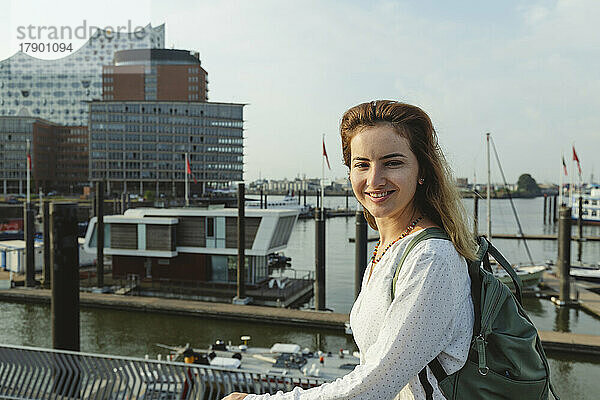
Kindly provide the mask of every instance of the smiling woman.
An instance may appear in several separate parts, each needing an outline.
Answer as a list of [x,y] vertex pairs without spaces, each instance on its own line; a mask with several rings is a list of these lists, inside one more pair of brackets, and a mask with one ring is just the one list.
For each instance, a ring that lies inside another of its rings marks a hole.
[[[286,399],[310,400],[347,399],[413,399],[422,400],[445,399],[436,379],[428,368],[428,363],[437,363],[448,375],[460,370],[466,362],[472,336],[474,319],[469,276],[465,259],[474,259],[475,242],[467,228],[461,203],[429,117],[418,107],[387,100],[360,104],[347,111],[342,118],[340,129],[343,155],[355,196],[364,208],[364,214],[371,227],[379,231],[380,238],[364,276],[361,291],[350,313],[350,323],[355,341],[360,351],[360,364],[343,378],[308,390],[296,387],[292,392],[260,395],[233,393],[225,400]],[[410,245],[419,232],[429,228],[442,228],[452,240],[432,238]]]

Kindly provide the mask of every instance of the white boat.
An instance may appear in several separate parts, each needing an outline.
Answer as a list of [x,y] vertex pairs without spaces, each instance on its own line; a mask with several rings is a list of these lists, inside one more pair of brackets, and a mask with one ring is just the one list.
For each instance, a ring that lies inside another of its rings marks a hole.
[[570,276],[580,280],[588,281],[593,282],[600,283],[600,269],[596,268],[578,267],[571,266],[570,272]]
[[600,224],[600,187],[595,186],[590,188],[584,189],[583,193],[573,195],[570,202],[572,210],[572,220],[579,220],[579,198],[582,197],[582,222],[585,224]]
[[170,350],[170,360],[222,368],[237,369],[242,371],[285,376],[290,379],[311,377],[326,381],[332,381],[349,373],[361,362],[350,350],[339,349],[335,352],[313,352],[296,344],[276,343],[270,348],[264,348],[248,346],[249,336],[242,336],[243,343],[238,345],[226,344],[219,339],[207,349],[194,349],[189,344],[185,346],[172,346],[156,344],[160,347]]
[[267,202],[266,207],[258,201],[247,201],[246,207],[252,209],[258,209],[262,207],[268,209],[275,209],[298,210],[300,214],[306,214],[311,211],[311,207],[308,205],[301,205],[300,197],[287,194],[283,199],[279,200],[269,200],[267,196]]
[[[516,265],[518,266],[513,266],[513,268],[521,280],[522,284],[522,288],[531,288],[536,287],[539,283],[546,268],[545,266],[520,266]],[[500,281],[508,286],[512,289],[513,287],[512,279],[510,277],[502,268],[494,270],[494,274]]]

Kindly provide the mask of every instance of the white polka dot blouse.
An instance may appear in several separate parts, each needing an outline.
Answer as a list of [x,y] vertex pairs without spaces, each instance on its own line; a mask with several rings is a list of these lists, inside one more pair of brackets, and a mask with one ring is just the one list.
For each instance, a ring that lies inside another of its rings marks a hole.
[[[471,339],[474,319],[469,277],[465,259],[458,253],[450,241],[439,239],[429,239],[418,244],[407,257],[400,271],[395,290],[395,298],[391,300],[391,288],[394,272],[404,250],[418,232],[413,232],[390,247],[375,266],[369,280],[370,265],[366,268],[361,291],[350,313],[350,322],[355,341],[360,351],[360,363],[353,371],[333,382],[306,390],[297,387],[292,392],[247,396],[245,400],[300,400],[359,399],[363,400],[404,399],[425,400],[425,394],[417,375],[436,356],[448,374],[458,371],[466,362]],[[444,399],[431,371],[427,368],[428,378],[434,390],[433,399]]]

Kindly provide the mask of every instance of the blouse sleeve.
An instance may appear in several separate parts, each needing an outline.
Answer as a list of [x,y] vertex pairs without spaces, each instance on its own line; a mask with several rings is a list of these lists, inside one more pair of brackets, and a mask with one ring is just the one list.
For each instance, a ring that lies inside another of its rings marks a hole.
[[[388,309],[376,341],[365,353],[364,363],[357,366],[352,372],[332,382],[306,390],[297,387],[290,392],[284,393],[280,391],[274,395],[248,395],[245,400],[270,400],[355,399],[368,400],[391,399],[422,369],[448,346],[453,337],[453,321],[459,313],[459,305],[464,303],[463,295],[464,279],[468,277],[464,260],[457,253],[450,242],[433,239],[417,245],[405,261],[396,284],[395,297]],[[432,246],[437,247],[437,251],[433,250]],[[395,262],[399,261],[400,254]]]

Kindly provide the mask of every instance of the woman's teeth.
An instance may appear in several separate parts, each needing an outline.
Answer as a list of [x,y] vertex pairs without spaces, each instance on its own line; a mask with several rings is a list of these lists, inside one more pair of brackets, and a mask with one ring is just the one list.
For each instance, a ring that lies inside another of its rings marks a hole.
[[390,193],[391,192],[384,192],[380,193],[371,193],[369,194],[371,197],[378,198],[384,197]]

